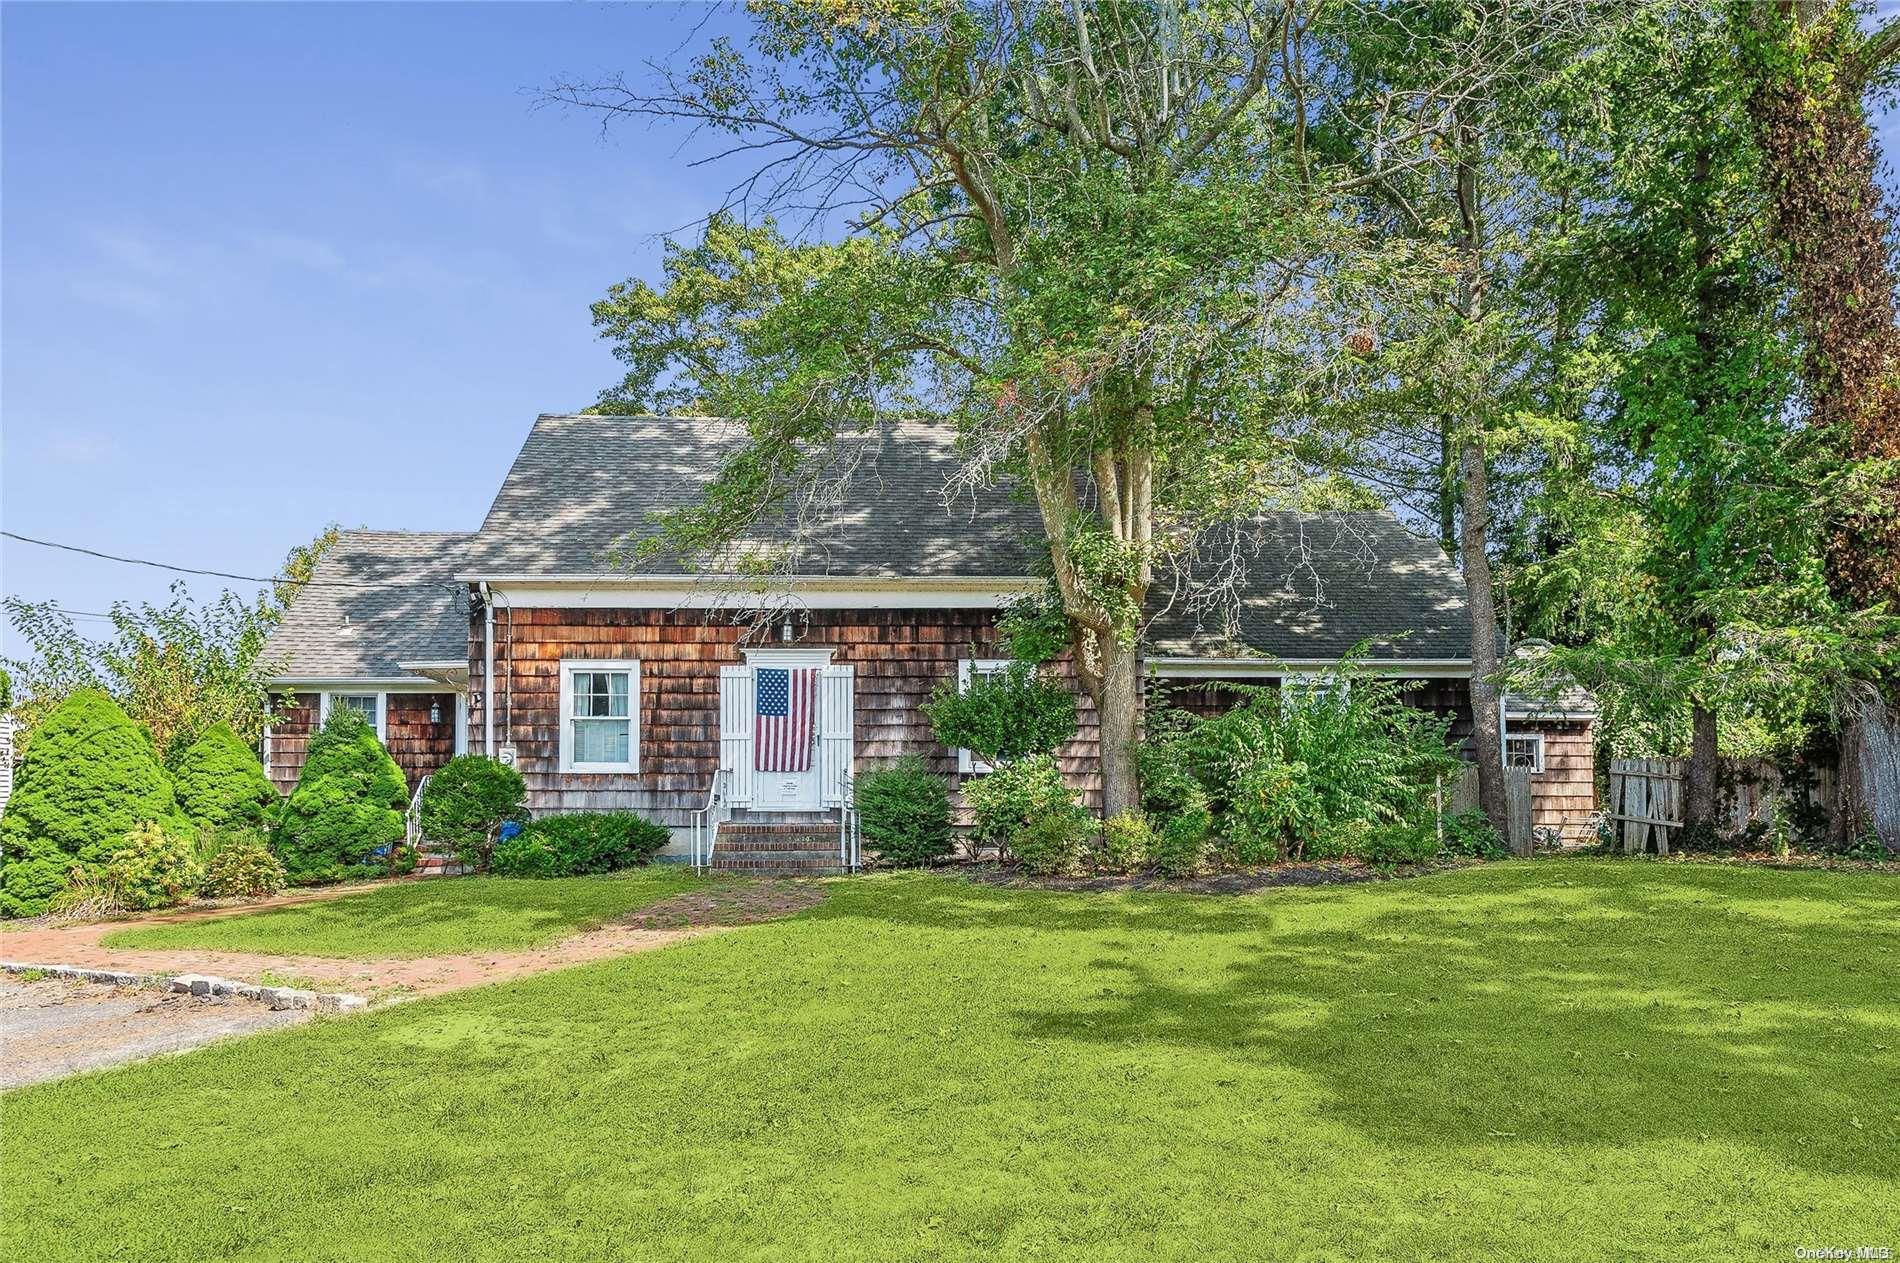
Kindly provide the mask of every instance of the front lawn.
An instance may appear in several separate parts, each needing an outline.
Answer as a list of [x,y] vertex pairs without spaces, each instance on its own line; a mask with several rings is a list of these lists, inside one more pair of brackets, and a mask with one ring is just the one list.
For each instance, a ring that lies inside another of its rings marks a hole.
[[1790,1259],[1798,1246],[1900,1244],[1900,884],[1889,876],[1538,860],[1393,883],[1224,897],[1012,891],[923,876],[842,881],[809,913],[652,951],[8,1095],[0,1254],[41,1259],[1335,1259]]
[[409,958],[538,947],[706,883],[681,866],[655,866],[605,876],[546,879],[479,877],[419,880],[326,900],[229,916],[125,929],[106,934],[101,943],[108,948],[177,950],[190,949],[363,959]]

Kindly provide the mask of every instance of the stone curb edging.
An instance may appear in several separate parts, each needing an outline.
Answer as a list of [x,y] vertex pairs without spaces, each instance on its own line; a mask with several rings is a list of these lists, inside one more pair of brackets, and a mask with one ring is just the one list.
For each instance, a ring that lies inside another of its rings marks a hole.
[[125,972],[66,965],[0,961],[0,970],[9,973],[30,973],[130,987],[163,989],[185,994],[232,996],[264,1002],[276,1007],[346,1013],[359,1011],[367,1007],[367,999],[348,993],[329,994],[294,988],[265,986],[200,974],[171,975]]

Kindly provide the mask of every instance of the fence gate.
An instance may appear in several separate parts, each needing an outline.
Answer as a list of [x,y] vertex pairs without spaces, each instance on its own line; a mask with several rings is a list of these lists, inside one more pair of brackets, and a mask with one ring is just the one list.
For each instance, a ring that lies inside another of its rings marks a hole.
[[[1526,856],[1532,853],[1534,838],[1531,795],[1531,770],[1522,768],[1506,768],[1506,818],[1505,843],[1515,855]],[[1446,792],[1441,791],[1441,810],[1446,814],[1480,811],[1478,768],[1474,765],[1467,765],[1457,782]]]

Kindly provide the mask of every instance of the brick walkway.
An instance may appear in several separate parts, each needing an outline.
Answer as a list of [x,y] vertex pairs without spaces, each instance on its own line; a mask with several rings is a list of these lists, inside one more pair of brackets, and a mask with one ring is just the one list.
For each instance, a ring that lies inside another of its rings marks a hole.
[[162,974],[201,973],[247,982],[261,982],[267,975],[281,985],[361,995],[374,1002],[400,996],[435,994],[660,947],[727,926],[746,924],[793,914],[823,899],[822,888],[805,883],[762,881],[673,897],[632,913],[621,922],[580,933],[543,948],[406,959],[349,960],[327,957],[192,950],[138,950],[105,947],[99,940],[111,932],[143,925],[210,919],[363,891],[363,886],[297,894],[237,906],[88,924],[37,927],[0,933],[0,959],[46,965],[57,964]]
[[105,935],[125,928],[231,915],[300,900],[273,900],[266,904],[171,915],[161,919],[137,919],[12,931],[0,934],[0,959],[41,964],[62,964],[138,972],[207,974],[256,983],[268,975],[280,983],[323,991],[356,993],[374,1001],[400,995],[434,994],[662,946],[707,931],[695,928],[649,929],[627,926],[608,926],[578,934],[544,948],[409,959],[349,960],[327,957],[192,950],[139,950],[105,947],[99,942]]

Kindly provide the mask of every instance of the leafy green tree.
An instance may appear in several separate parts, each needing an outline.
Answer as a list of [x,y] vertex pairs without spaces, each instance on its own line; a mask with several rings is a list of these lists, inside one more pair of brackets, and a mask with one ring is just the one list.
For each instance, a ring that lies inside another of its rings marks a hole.
[[1602,698],[1615,753],[1689,753],[1684,809],[1690,826],[1707,829],[1718,817],[1718,752],[1800,747],[1813,727],[1826,723],[1839,684],[1892,650],[1894,623],[1829,594],[1824,567],[1829,520],[1852,472],[1797,397],[1800,339],[1770,220],[1763,153],[1749,127],[1747,89],[1717,4],[1631,5],[1574,64],[1550,116],[1563,138],[1561,179],[1580,194],[1562,222],[1549,227],[1527,293],[1551,312],[1582,312],[1547,343],[1554,378],[1589,403],[1578,412],[1579,440],[1546,472],[1534,514],[1524,514],[1506,556],[1519,629],[1558,642],[1558,652],[1514,665],[1513,674],[1532,688],[1579,676]]
[[[1870,95],[1892,92],[1900,59],[1900,19],[1863,22],[1868,6],[1848,0],[1784,0],[1779,3],[1730,3],[1729,12],[1758,143],[1764,157],[1777,243],[1798,297],[1794,311],[1804,335],[1803,376],[1814,422],[1840,451],[1842,478],[1828,549],[1828,581],[1833,595],[1848,608],[1879,607],[1900,613],[1900,325],[1896,325],[1896,269],[1890,213],[1877,178],[1881,156],[1867,116]],[[1842,692],[1848,811],[1864,816],[1890,850],[1900,850],[1900,668],[1892,661]]]
[[[1298,500],[1306,476],[1348,444],[1305,437],[1328,401],[1372,376],[1363,328],[1409,255],[1374,248],[1347,212],[1351,199],[1394,165],[1422,162],[1445,125],[1432,84],[1393,93],[1363,152],[1383,155],[1368,171],[1314,137],[1337,83],[1324,49],[1343,7],[1305,0],[1278,5],[972,5],[942,0],[891,8],[804,1],[754,5],[750,52],[726,40],[648,90],[618,80],[557,84],[547,99],[620,117],[682,119],[731,138],[736,151],[774,155],[694,242],[669,245],[661,284],[616,284],[594,315],[628,372],[601,400],[604,411],[710,413],[744,420],[746,435],[700,504],[672,515],[649,544],[700,557],[720,556],[767,509],[795,514],[829,501],[854,465],[854,439],[898,415],[933,422],[959,437],[964,458],[947,491],[979,490],[1004,473],[1021,479],[1039,508],[1077,674],[1098,709],[1106,813],[1136,808],[1141,612],[1158,570],[1198,574],[1197,600],[1230,608],[1240,572],[1192,564],[1207,528]],[[812,239],[789,239],[769,212],[819,206]]]
[[217,829],[237,825],[262,826],[268,806],[277,802],[276,791],[264,774],[260,760],[222,720],[213,725],[179,755],[173,767],[173,778],[177,797],[187,816],[201,826]]
[[321,730],[311,738],[300,780],[280,811],[275,836],[277,850],[293,882],[333,880],[377,851],[400,843],[405,835],[406,779],[363,716],[347,708],[335,707]]
[[182,824],[171,782],[146,735],[109,696],[93,688],[75,692],[44,717],[35,745],[17,767],[13,792],[0,823],[0,916],[37,916],[75,866],[98,871],[133,828],[142,823]]
[[1075,696],[1065,684],[1038,673],[1030,663],[1016,662],[993,674],[974,674],[964,687],[946,680],[922,707],[938,740],[952,749],[967,749],[988,764],[1007,763],[1028,755],[1050,753],[1074,736],[1077,725]]
[[6,664],[20,676],[24,698],[15,714],[22,724],[15,745],[26,749],[41,718],[77,689],[94,688],[108,692],[150,733],[169,763],[213,724],[225,722],[244,743],[257,744],[271,719],[264,683],[273,667],[262,658],[266,642],[293,597],[339,534],[333,524],[307,545],[292,549],[272,590],[249,601],[227,590],[208,602],[193,602],[183,582],[174,584],[164,605],[115,601],[110,608],[111,634],[98,640],[83,636],[56,603],[7,598],[3,607],[32,650],[29,656]]
[[92,688],[107,692],[150,733],[161,753],[173,759],[214,723],[224,722],[245,741],[259,741],[267,719],[262,681],[268,672],[261,656],[274,620],[262,599],[250,604],[228,591],[208,603],[192,603],[183,584],[173,584],[171,599],[162,605],[115,602],[111,608],[112,632],[97,641],[78,634],[70,617],[51,602],[36,603],[9,596],[4,603],[8,616],[32,648],[31,657],[9,663],[21,675],[26,699],[19,708],[30,746],[42,716],[77,689]]

